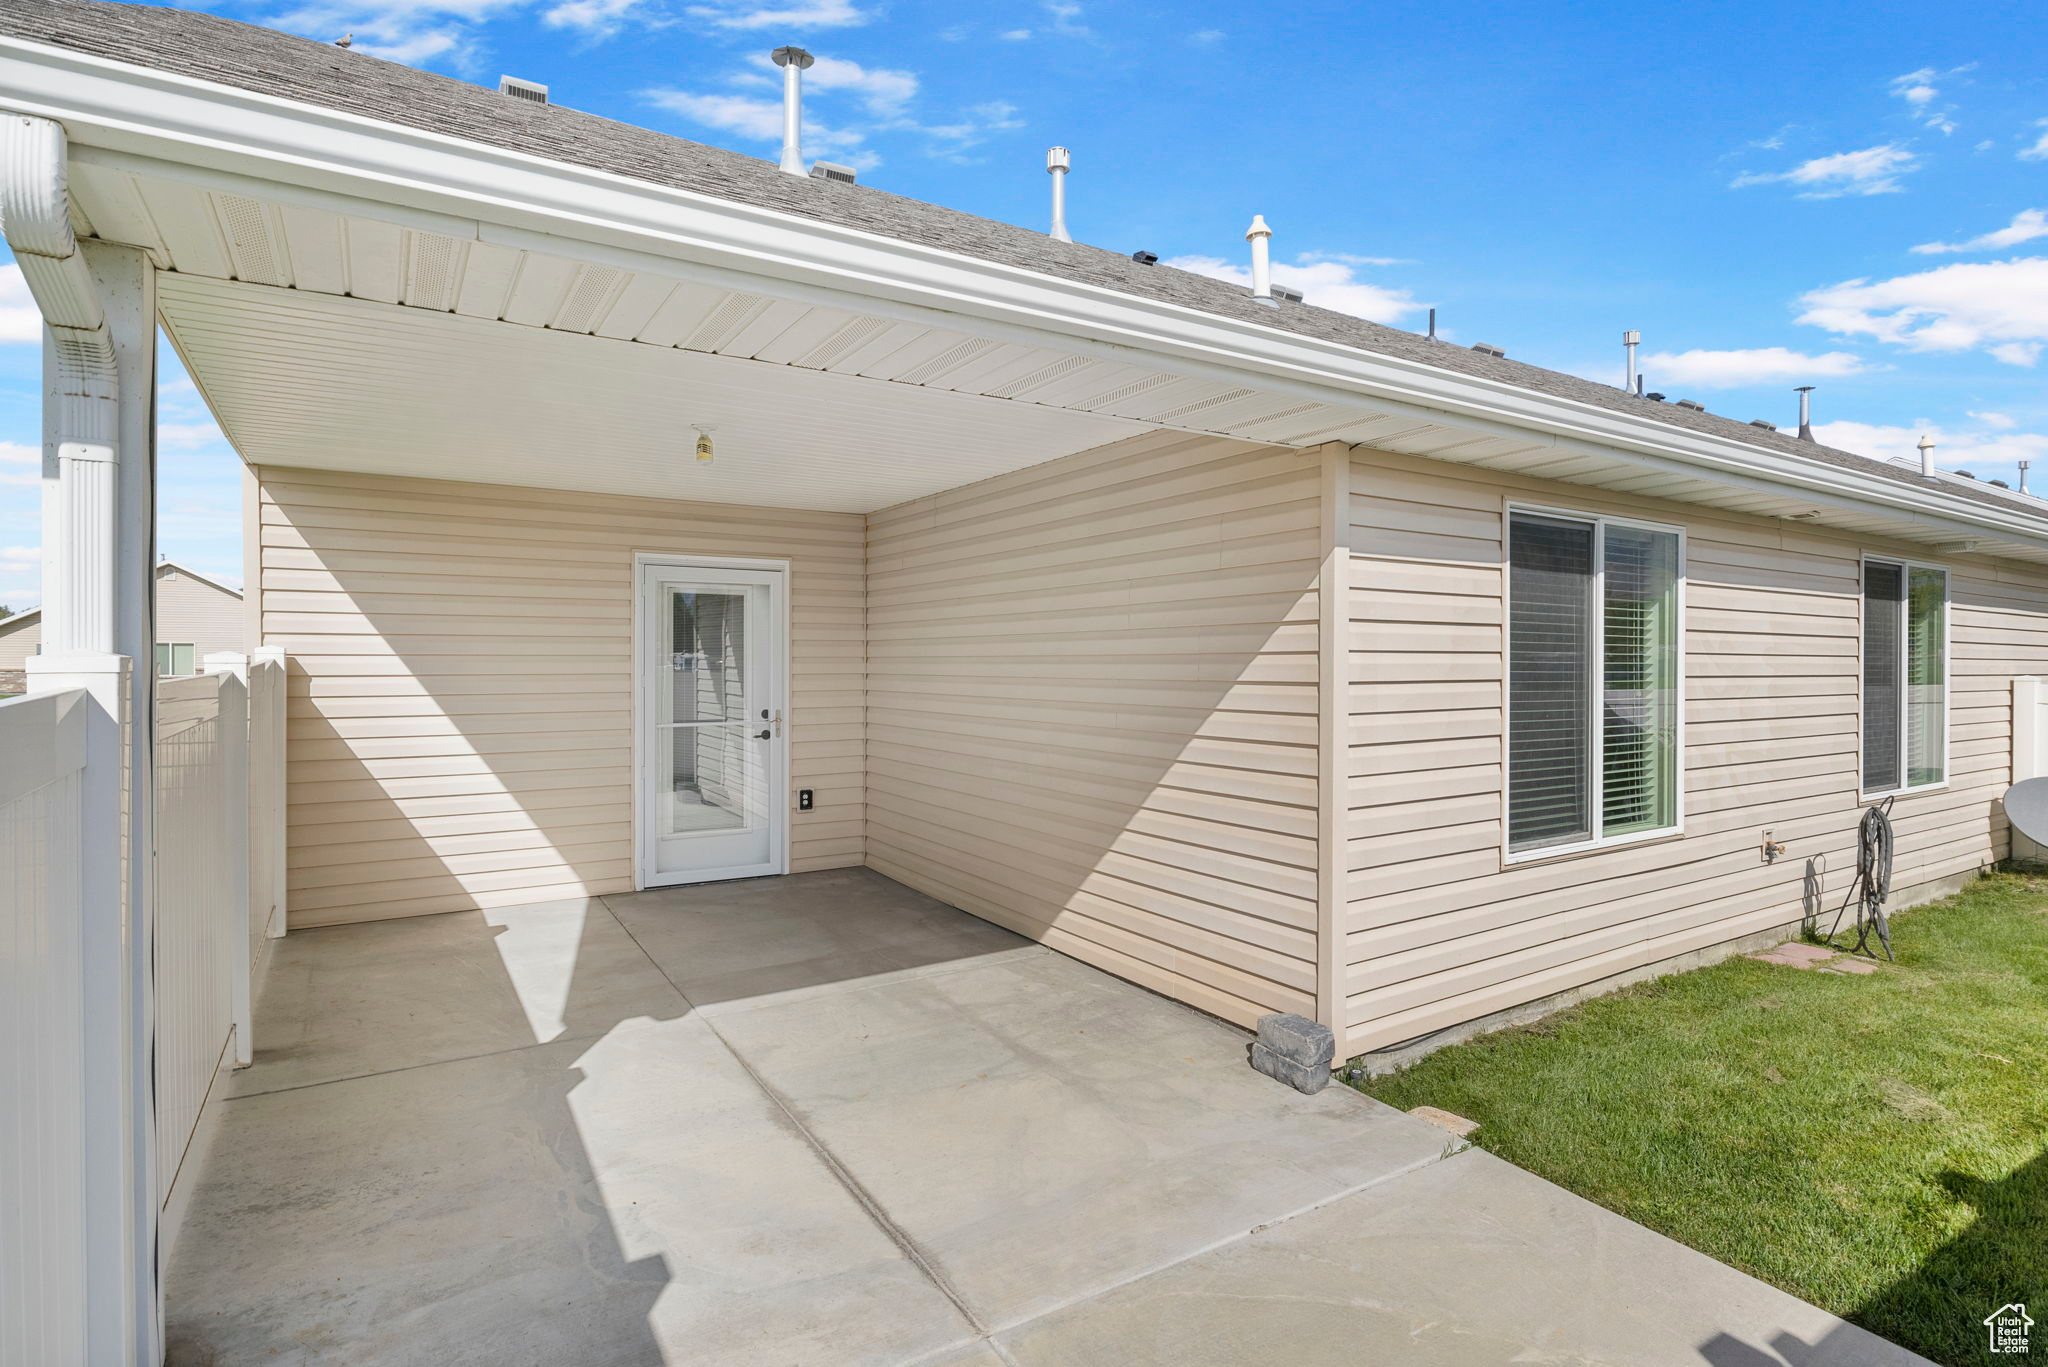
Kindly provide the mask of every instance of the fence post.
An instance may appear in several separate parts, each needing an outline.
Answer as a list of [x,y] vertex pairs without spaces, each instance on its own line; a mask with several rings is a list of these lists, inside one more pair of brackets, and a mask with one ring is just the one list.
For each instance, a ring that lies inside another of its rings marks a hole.
[[253,1032],[250,898],[248,657],[238,652],[207,653],[202,662],[202,673],[219,678],[219,730],[223,807],[221,818],[225,846],[227,895],[231,912],[227,951],[231,956],[229,981],[235,1067],[248,1067],[253,1061]]
[[251,653],[251,840],[262,856],[251,867],[262,880],[253,890],[254,906],[262,911],[261,931],[270,938],[282,937],[287,931],[287,813],[286,804],[287,700],[285,651],[280,647],[258,647]]
[[[2013,679],[2011,781],[2016,784],[2027,779],[2044,776],[2043,745],[2042,707],[2048,700],[2048,691],[2040,677],[2020,676]],[[2041,862],[2048,857],[2048,851],[2016,830],[2010,830],[2010,857],[2016,861]]]

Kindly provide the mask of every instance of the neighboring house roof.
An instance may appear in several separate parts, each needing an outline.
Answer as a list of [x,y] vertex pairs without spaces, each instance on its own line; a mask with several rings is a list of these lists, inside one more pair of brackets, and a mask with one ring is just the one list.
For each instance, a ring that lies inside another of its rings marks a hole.
[[1984,484],[1928,479],[1894,464],[1756,427],[1751,423],[1636,397],[1612,386],[1490,355],[1302,303],[1266,308],[1239,286],[1160,265],[1142,266],[1121,252],[1054,240],[1042,233],[860,186],[791,176],[770,162],[554,105],[518,101],[477,85],[226,18],[194,11],[74,0],[0,7],[0,33],[550,160],[812,219],[1297,334],[1590,405],[1782,455],[1816,461],[1967,502],[2048,515],[2041,501]]
[[[173,571],[183,574],[239,599],[244,596],[241,591],[177,562],[165,560],[158,563],[155,573],[159,578],[167,572]],[[40,607],[0,618],[0,634],[10,632],[40,617]]]

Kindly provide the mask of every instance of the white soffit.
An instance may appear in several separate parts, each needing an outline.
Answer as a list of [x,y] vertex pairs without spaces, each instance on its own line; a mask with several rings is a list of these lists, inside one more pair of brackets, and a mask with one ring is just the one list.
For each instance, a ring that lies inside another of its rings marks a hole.
[[[296,291],[165,274],[160,281],[160,306],[175,345],[243,456],[256,463],[829,511],[866,512],[1151,430],[1134,422],[670,348],[646,346]],[[692,457],[697,423],[714,427],[715,460],[701,464]]]

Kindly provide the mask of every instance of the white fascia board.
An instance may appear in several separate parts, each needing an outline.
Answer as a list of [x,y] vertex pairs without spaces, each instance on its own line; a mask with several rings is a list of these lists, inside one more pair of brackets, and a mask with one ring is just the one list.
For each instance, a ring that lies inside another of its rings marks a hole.
[[932,323],[1168,369],[1550,445],[1563,453],[1626,458],[1630,463],[1837,506],[1876,510],[1940,534],[1989,531],[2048,551],[2048,515],[1957,501],[1880,477],[1353,347],[811,219],[19,39],[0,38],[0,106],[62,120],[83,157],[93,147],[358,201],[389,218],[432,214],[439,230],[576,257],[608,256],[624,264]]

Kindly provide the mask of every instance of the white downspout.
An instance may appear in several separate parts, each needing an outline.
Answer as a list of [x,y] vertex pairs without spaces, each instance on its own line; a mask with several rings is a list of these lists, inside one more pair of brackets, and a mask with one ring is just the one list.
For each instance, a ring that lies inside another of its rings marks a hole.
[[[42,649],[47,656],[116,653],[116,521],[119,450],[119,373],[111,333],[91,274],[72,231],[66,177],[66,140],[60,123],[12,113],[0,119],[0,226],[48,329],[57,382],[57,411],[45,470]],[[118,698],[100,699],[116,717],[123,715]]]
[[1279,307],[1272,294],[1269,241],[1273,233],[1261,215],[1256,215],[1245,235],[1251,246],[1252,298],[1270,307]]

